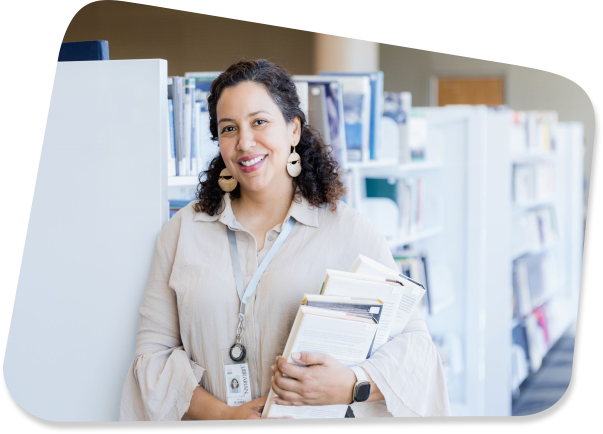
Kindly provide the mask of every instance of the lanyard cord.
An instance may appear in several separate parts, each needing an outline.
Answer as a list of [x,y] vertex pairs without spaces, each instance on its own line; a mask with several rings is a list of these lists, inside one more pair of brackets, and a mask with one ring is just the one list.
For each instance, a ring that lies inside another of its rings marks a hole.
[[240,343],[242,333],[244,328],[243,325],[245,314],[245,306],[255,291],[262,275],[290,233],[296,223],[293,218],[289,218],[285,223],[277,239],[265,257],[252,277],[246,289],[244,288],[242,271],[239,258],[238,248],[236,240],[236,233],[227,226],[227,230],[231,257],[237,291],[239,297],[241,301],[239,315],[239,322],[237,329],[236,343]]

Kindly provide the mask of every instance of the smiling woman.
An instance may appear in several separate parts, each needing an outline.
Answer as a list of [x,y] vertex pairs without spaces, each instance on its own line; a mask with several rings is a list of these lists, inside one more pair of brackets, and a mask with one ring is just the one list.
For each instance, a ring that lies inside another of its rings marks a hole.
[[[420,312],[417,308],[401,334],[394,337],[358,367],[348,368],[324,353],[299,353],[297,360],[304,368],[286,362],[281,356],[304,293],[318,294],[327,268],[347,270],[360,253],[390,268],[397,269],[386,240],[363,215],[339,200],[344,193],[338,165],[318,133],[306,124],[294,83],[284,69],[265,60],[237,62],[213,82],[208,99],[211,135],[219,142],[220,153],[214,158],[198,187],[198,200],[182,209],[168,222],[159,235],[151,275],[142,305],[136,355],[124,385],[119,420],[258,419],[271,387],[277,394],[277,405],[315,405],[350,404],[356,417],[383,416],[437,416],[450,414],[442,364]],[[357,381],[370,381],[370,395],[359,398],[353,392]]]

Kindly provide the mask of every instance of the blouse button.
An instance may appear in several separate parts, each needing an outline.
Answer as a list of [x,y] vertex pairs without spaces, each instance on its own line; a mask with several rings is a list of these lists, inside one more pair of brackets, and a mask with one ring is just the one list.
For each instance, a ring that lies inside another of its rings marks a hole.
[[275,237],[272,235],[271,234],[268,238],[269,241],[273,241]]

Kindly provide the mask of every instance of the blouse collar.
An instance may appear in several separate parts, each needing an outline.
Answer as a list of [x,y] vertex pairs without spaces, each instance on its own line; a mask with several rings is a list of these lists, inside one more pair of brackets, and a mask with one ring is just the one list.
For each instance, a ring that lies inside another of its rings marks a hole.
[[[310,205],[307,199],[302,196],[299,201],[293,200],[286,217],[285,221],[291,216],[298,222],[310,227],[318,227],[318,207]],[[210,222],[218,221],[234,229],[243,229],[236,219],[232,210],[230,194],[225,194],[223,198],[223,203],[220,211],[213,216],[200,212],[195,213],[193,221]],[[280,226],[276,229],[280,232]]]

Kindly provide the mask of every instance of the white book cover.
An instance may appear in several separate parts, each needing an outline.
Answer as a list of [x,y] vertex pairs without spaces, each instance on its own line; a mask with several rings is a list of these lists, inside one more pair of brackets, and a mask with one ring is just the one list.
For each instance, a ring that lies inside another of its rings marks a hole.
[[[347,367],[358,365],[365,360],[378,328],[377,324],[370,323],[368,319],[355,317],[339,312],[305,306],[300,306],[291,332],[283,353],[289,363],[295,363],[290,356],[292,352],[318,352],[330,355]],[[276,393],[271,389],[267,398],[262,417],[276,418],[289,416],[302,419],[313,418],[344,418],[349,405],[345,404],[318,406],[285,406],[269,403]]]
[[309,87],[307,82],[297,81],[293,84],[295,84],[298,95],[300,102],[300,107],[306,118],[307,123],[308,122],[309,110]]
[[185,82],[184,101],[183,126],[183,138],[184,136],[182,152],[182,164],[184,173],[180,173],[180,176],[186,176],[190,175],[190,164],[192,136],[192,118],[193,100],[194,84],[190,84],[188,80]]
[[392,322],[392,326],[389,332],[388,336],[392,337],[402,332],[416,307],[426,293],[426,289],[418,282],[416,282],[392,269],[372,259],[360,254],[351,269],[351,273],[357,273],[363,275],[367,275],[380,276],[389,279],[395,279],[402,282],[400,302],[397,308],[395,318]]

